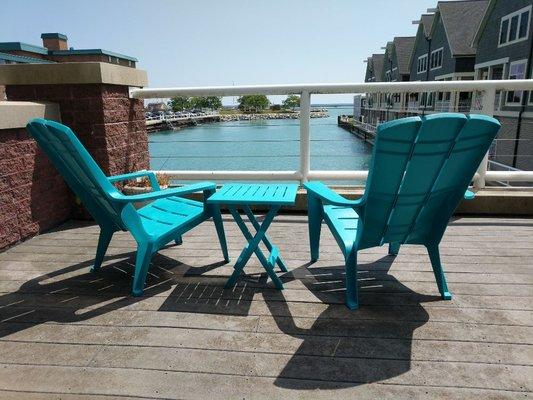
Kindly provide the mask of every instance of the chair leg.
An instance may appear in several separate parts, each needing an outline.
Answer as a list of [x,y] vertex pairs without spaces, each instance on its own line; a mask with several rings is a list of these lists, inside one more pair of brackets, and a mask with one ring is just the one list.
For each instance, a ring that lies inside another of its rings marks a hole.
[[132,294],[136,297],[141,296],[143,292],[147,274],[153,252],[153,244],[149,243],[143,243],[138,245],[136,257],[135,270]]
[[181,245],[183,243],[182,238],[182,236],[180,235],[176,237],[175,242],[176,245]]
[[309,192],[308,193],[308,225],[310,246],[311,260],[313,262],[317,261],[319,257],[319,248],[321,229],[322,221],[323,217],[322,212],[322,205],[320,199],[316,196]]
[[91,272],[97,272],[100,268],[102,263],[109,244],[115,231],[107,228],[101,228],[97,249],[96,255],[93,266],[91,268]]
[[427,246],[427,248],[431,262],[437,284],[439,291],[441,295],[444,300],[451,300],[452,297],[448,289],[444,271],[442,267],[438,245],[430,245],[432,246]]
[[391,242],[393,243],[389,243],[389,247],[388,254],[394,256],[395,256],[398,254],[400,247],[400,243],[398,242]]
[[219,206],[212,206],[212,216],[216,229],[218,237],[222,251],[225,262],[229,262],[230,261],[227,248],[227,244],[225,234],[223,223]]
[[346,275],[345,279],[346,289],[346,304],[349,309],[354,310],[359,307],[358,302],[358,295],[357,272],[357,251],[351,251],[346,258],[345,267]]

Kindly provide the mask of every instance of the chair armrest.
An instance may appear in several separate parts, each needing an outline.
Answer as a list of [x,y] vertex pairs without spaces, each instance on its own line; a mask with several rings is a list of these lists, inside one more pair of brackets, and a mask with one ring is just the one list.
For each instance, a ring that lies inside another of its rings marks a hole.
[[212,191],[216,190],[216,184],[209,182],[200,182],[197,183],[177,188],[161,190],[141,194],[131,195],[125,195],[119,192],[111,194],[114,200],[125,203],[130,203],[134,202],[147,201],[174,196],[181,196],[183,195],[201,191]]
[[364,199],[362,198],[355,200],[349,200],[338,194],[327,186],[321,182],[308,182],[303,185],[309,193],[310,192],[319,197],[325,202],[331,205],[352,207],[356,208],[364,206]]
[[475,197],[475,193],[469,190],[466,190],[466,191],[464,195],[464,199],[467,200],[473,200]]
[[151,171],[138,171],[135,172],[118,175],[108,177],[108,179],[111,183],[128,180],[131,180],[142,177],[148,177],[153,190],[160,190],[155,173]]

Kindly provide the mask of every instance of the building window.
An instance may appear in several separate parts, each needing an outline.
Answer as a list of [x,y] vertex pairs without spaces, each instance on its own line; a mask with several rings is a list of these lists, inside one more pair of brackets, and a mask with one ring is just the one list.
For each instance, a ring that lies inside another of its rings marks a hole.
[[[509,70],[509,79],[525,79],[525,72],[527,60],[520,60],[522,61],[511,62]],[[522,100],[523,91],[507,91],[506,102],[507,105],[520,105]]]
[[431,52],[430,61],[430,68],[431,70],[440,68],[442,67],[443,57],[443,48],[438,49]]
[[426,54],[422,56],[418,57],[417,72],[419,74],[427,71],[428,57],[428,55]]
[[505,16],[501,19],[499,41],[499,47],[523,41],[528,39],[528,35],[531,17],[532,6],[528,6],[513,13]]

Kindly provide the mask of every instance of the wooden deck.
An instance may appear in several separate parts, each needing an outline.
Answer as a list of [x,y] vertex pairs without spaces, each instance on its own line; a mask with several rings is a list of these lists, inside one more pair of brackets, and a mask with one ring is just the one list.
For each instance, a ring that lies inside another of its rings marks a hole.
[[[533,386],[533,219],[460,218],[452,222],[440,249],[454,301],[440,301],[426,252],[421,247],[405,246],[396,259],[386,255],[386,247],[363,251],[360,256],[361,309],[351,312],[343,306],[342,256],[329,232],[324,230],[320,262],[309,266],[306,216],[280,215],[268,231],[273,242],[278,245],[291,271],[283,275],[286,289],[281,292],[274,290],[254,257],[246,270],[248,274],[233,291],[221,289],[233,265],[223,265],[213,224],[207,222],[186,235],[182,246],[170,246],[155,257],[144,298],[129,297],[134,245],[128,234],[118,234],[113,240],[104,268],[96,276],[88,272],[97,243],[97,226],[70,222],[54,232],[43,234],[0,254],[0,399],[99,399],[120,398],[209,399],[277,398],[372,399],[392,398],[511,399],[531,397]],[[232,261],[236,258],[245,242],[229,215],[224,217]]]

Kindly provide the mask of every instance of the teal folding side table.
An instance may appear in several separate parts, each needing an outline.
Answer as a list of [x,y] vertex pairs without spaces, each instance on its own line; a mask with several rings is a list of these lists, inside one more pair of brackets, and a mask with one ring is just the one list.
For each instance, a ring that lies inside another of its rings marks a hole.
[[[267,230],[281,206],[295,205],[298,184],[227,184],[208,198],[207,203],[219,206],[227,205],[235,221],[241,230],[248,243],[244,248],[236,262],[234,271],[224,287],[228,288],[234,285],[252,254],[254,252],[272,280],[277,289],[282,290],[284,286],[274,270],[277,263],[281,271],[288,272],[277,247],[273,245],[266,234]],[[251,210],[250,205],[266,205],[269,209],[262,223],[259,222]],[[238,211],[239,207],[243,209],[257,233],[253,236]],[[268,260],[259,247],[261,240],[270,253]]]

